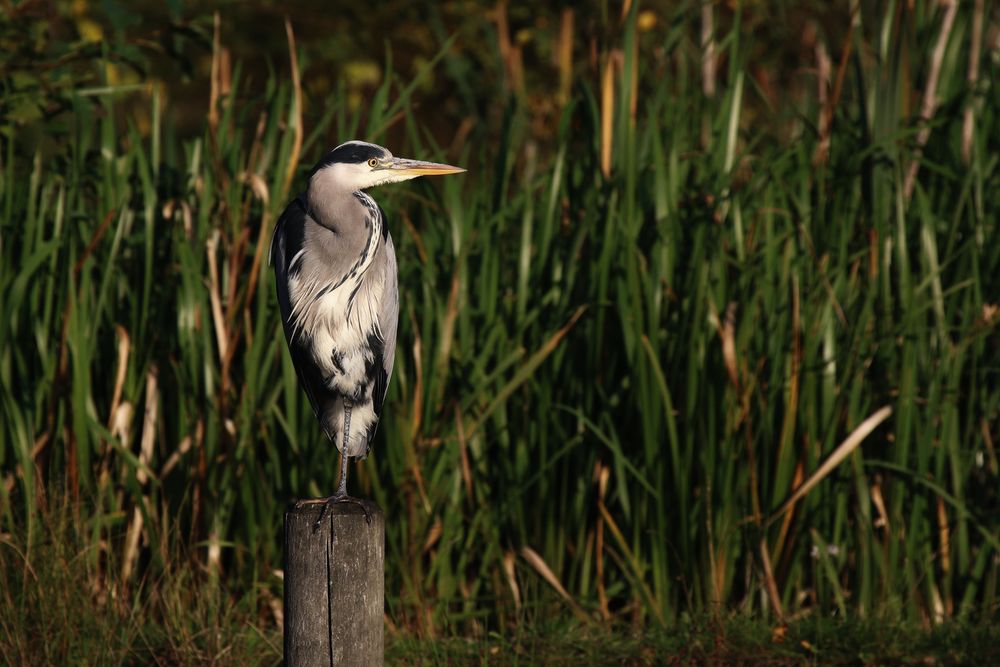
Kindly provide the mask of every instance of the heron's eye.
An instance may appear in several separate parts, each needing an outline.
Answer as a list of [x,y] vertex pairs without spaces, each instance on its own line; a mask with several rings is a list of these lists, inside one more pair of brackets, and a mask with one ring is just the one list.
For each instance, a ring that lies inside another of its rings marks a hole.
[[374,168],[378,166],[379,162],[377,158],[372,158],[368,160],[367,164],[372,168]]

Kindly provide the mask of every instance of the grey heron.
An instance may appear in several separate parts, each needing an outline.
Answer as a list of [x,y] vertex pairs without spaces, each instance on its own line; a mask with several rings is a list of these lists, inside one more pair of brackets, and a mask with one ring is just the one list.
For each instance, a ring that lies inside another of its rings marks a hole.
[[398,316],[397,260],[382,208],[363,190],[379,185],[408,180],[419,176],[453,174],[466,170],[449,165],[394,157],[386,148],[354,139],[334,148],[310,172],[306,189],[289,204],[277,222],[271,242],[271,262],[275,272],[277,297],[286,340],[297,375],[325,434],[341,452],[340,481],[332,497],[299,502],[325,504],[316,526],[321,523],[331,504],[341,502],[361,503],[347,495],[348,459],[367,457],[380,417],[393,366]]

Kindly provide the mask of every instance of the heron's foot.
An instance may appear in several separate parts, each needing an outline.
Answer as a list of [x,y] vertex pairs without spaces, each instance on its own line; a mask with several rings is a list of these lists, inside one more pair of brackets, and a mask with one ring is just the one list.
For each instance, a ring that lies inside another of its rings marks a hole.
[[365,515],[367,524],[371,525],[371,515],[367,506],[363,500],[349,496],[345,493],[336,493],[328,498],[318,499],[301,500],[296,503],[295,508],[307,505],[322,504],[323,506],[319,517],[314,524],[313,529],[313,533],[317,532],[325,519],[332,505],[339,503],[349,503],[361,507]]

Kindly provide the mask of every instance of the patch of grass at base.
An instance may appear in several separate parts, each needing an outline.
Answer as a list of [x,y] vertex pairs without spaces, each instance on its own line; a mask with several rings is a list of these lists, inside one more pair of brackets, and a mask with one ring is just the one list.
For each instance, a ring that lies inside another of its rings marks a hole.
[[[172,554],[156,578],[128,579],[106,545],[93,546],[76,532],[73,510],[66,506],[46,512],[29,554],[18,535],[0,534],[0,663],[14,665],[134,665],[278,665],[282,659],[281,633],[268,602],[280,598],[280,589],[235,595],[183,554]],[[386,665],[686,665],[690,664],[825,665],[885,664],[898,665],[1000,664],[1000,626],[989,616],[967,623],[953,622],[928,629],[887,618],[842,620],[811,615],[781,627],[741,615],[696,617],[668,628],[641,632],[625,624],[582,626],[568,615],[552,614],[505,633],[487,632],[480,638],[417,638],[405,632],[386,635]]]
[[35,526],[36,534],[29,553],[23,534],[0,534],[0,665],[275,665],[281,662],[281,631],[253,594],[233,595],[214,577],[180,554],[172,554],[157,577],[134,578],[123,574],[122,564],[112,556],[118,551],[85,539],[75,530],[74,512],[67,506],[48,511]]
[[477,640],[461,638],[426,639],[398,636],[387,639],[386,664],[423,666],[440,665],[684,665],[697,664],[812,665],[986,665],[1000,662],[1000,628],[987,622],[968,624],[954,622],[929,629],[889,620],[861,619],[849,621],[809,618],[780,627],[739,616],[721,621],[706,619],[685,623],[674,629],[637,634],[623,628],[611,630],[553,625],[539,632],[525,633],[510,638],[493,635]]

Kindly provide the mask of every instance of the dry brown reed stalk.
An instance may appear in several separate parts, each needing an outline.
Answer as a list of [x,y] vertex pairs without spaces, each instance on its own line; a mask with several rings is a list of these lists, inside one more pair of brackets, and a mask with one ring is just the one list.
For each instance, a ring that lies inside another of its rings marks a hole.
[[[193,443],[193,439],[191,435],[187,435],[179,443],[177,449],[172,452],[165,462],[160,471],[159,478],[163,479],[177,466],[181,459],[191,448]],[[201,427],[201,421],[198,426]]]
[[[595,549],[596,581],[600,613],[605,621],[609,621],[611,617],[605,583],[603,552],[604,548],[604,522],[603,515],[599,513],[596,520],[595,537]],[[597,484],[599,506],[604,504],[607,489],[610,476],[610,468],[598,460],[595,466],[595,480]]]
[[766,537],[761,540],[759,551],[764,577],[765,590],[774,613],[779,623],[784,622],[785,615],[780,595],[777,588],[776,580],[774,576]]
[[288,42],[290,67],[292,77],[294,112],[293,145],[288,160],[288,165],[279,199],[284,200],[287,196],[298,164],[303,142],[302,97],[301,85],[294,33],[290,20],[286,18],[285,23],[286,34]]
[[887,535],[891,533],[891,528],[889,516],[881,489],[881,480],[877,476],[870,488],[870,493],[872,501],[879,515],[873,522],[873,527],[877,528],[880,527],[884,528]]
[[229,50],[221,45],[221,18],[219,12],[215,12],[213,18],[213,44],[210,77],[210,95],[208,117],[208,122],[212,137],[217,135],[219,120],[219,101],[228,97],[231,91],[231,58]]
[[127,371],[131,345],[130,338],[126,329],[118,323],[115,327],[118,342],[115,381],[107,425],[110,430],[114,422],[115,413],[121,401],[122,393]]
[[830,455],[810,477],[789,496],[764,524],[765,529],[778,519],[792,508],[795,504],[828,475],[860,445],[864,439],[892,414],[892,407],[884,406],[873,413],[856,427],[851,433]]
[[[828,159],[831,129],[835,110],[840,100],[847,68],[847,63],[853,47],[853,35],[858,17],[852,14],[852,20],[842,46],[840,59],[838,63],[836,78],[830,91],[830,60],[825,42],[820,39],[816,41],[816,52],[818,72],[818,93],[821,106],[819,121],[819,131],[820,141],[814,154],[813,162],[814,166],[825,164]],[[838,303],[838,316],[843,316]],[[851,12],[858,12],[858,8],[854,7]]]
[[827,161],[829,150],[833,108],[830,98],[832,63],[825,41],[817,35],[818,31],[815,23],[810,23],[807,28],[807,41],[813,41],[817,67],[817,97],[819,105],[818,132],[819,140],[814,154],[813,165],[823,164]]
[[718,62],[717,49],[714,34],[714,10],[712,0],[704,0],[701,9],[701,39],[700,43],[702,52],[702,90],[704,95],[709,98],[714,98],[716,91],[716,83]]
[[943,499],[938,497],[936,502],[938,529],[938,535],[940,544],[938,552],[941,570],[946,573],[951,570],[951,551],[950,526],[946,507]]
[[983,442],[986,449],[988,468],[994,476],[1000,473],[1000,468],[993,441],[988,420],[985,418],[981,418],[980,423],[980,430],[983,438]]
[[573,64],[573,47],[574,13],[573,8],[565,8],[562,13],[559,36],[556,51],[556,62],[559,73],[559,86],[557,100],[560,107],[564,107],[569,100],[572,86]]
[[614,48],[604,59],[601,84],[601,110],[600,114],[601,130],[601,150],[600,157],[601,171],[605,178],[610,178],[612,169],[613,146],[614,136],[614,96],[615,74],[622,66],[623,58],[622,52]]
[[[500,56],[505,68],[510,60],[510,54],[512,49],[507,12],[506,1],[500,0],[497,4],[494,10],[494,18],[497,28],[498,48]],[[505,84],[509,92],[511,88],[509,77],[509,71],[505,70]]]
[[519,550],[522,557],[566,602],[575,616],[582,621],[589,624],[593,622],[591,618],[569,593],[542,557],[530,547],[524,546]]
[[[108,413],[107,428],[112,437],[118,438],[124,449],[129,449],[132,414],[133,410],[130,401],[122,402],[122,394],[127,373],[131,344],[127,330],[122,325],[115,325],[116,335],[118,342],[115,381],[111,403]],[[113,448],[110,441],[104,443],[98,477],[102,485],[109,480]]]
[[[135,473],[140,488],[146,489],[151,477],[149,467],[153,453],[159,421],[159,391],[157,366],[153,363],[147,372],[142,433],[140,440],[139,465]],[[139,546],[144,527],[144,514],[138,503],[133,509],[133,513],[127,532],[122,563],[121,580],[126,584],[130,579],[139,555]],[[138,502],[145,505],[146,512],[155,517],[150,497],[144,492]]]
[[[977,85],[980,65],[980,55],[982,44],[982,39],[984,12],[984,0],[975,0],[971,30],[971,38],[967,76],[968,88],[970,93],[974,91]],[[975,121],[974,114],[975,100],[969,99],[963,114],[962,139],[962,158],[966,164],[970,163]]]
[[209,294],[216,341],[220,360],[228,358],[228,349],[229,337],[226,330],[226,322],[223,315],[217,253],[219,244],[220,232],[216,228],[206,241],[206,254],[209,270]]
[[521,607],[521,596],[519,586],[517,582],[515,567],[516,557],[515,552],[508,550],[504,555],[502,561],[502,568],[515,605],[515,611],[519,612]]
[[470,506],[474,504],[473,486],[470,462],[469,461],[468,451],[460,405],[455,404],[455,413],[456,435],[458,440],[460,456],[461,472],[466,491],[466,493]]
[[213,45],[210,78],[210,93],[208,115],[207,117],[209,128],[214,135],[218,126],[218,115],[217,104],[219,96],[219,87],[218,85],[220,64],[218,55],[220,50],[220,13],[216,11],[213,17]]
[[521,48],[511,40],[510,29],[506,1],[497,2],[494,12],[494,17],[497,25],[498,43],[498,48],[504,67],[505,77],[504,81],[506,90],[520,97],[524,96],[524,72]]
[[[785,514],[779,531],[778,537],[775,543],[777,545],[787,545],[788,536],[797,512],[791,511]],[[805,468],[803,460],[800,459],[796,464],[790,486],[789,487],[792,494],[800,487],[804,477]],[[783,548],[780,552],[776,549],[773,553],[774,558],[780,563],[787,559],[791,554],[789,548]]]
[[918,133],[914,155],[907,169],[904,182],[904,199],[909,200],[914,188],[922,154],[930,135],[931,129],[930,125],[938,105],[937,90],[941,67],[945,51],[953,26],[958,7],[958,0],[945,0],[945,12],[936,43],[931,56],[930,68],[924,92],[920,116],[921,127]]

